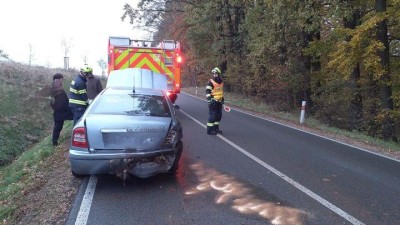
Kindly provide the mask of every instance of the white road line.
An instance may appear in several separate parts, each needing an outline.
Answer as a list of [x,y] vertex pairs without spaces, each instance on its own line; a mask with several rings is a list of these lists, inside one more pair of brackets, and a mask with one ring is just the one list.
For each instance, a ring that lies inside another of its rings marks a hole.
[[77,218],[75,222],[75,225],[86,225],[88,219],[91,206],[95,190],[97,182],[97,176],[90,176],[85,193],[83,197],[83,198]]
[[[363,223],[341,209],[331,203],[310,190],[298,183],[294,180],[289,177],[268,164],[264,162],[245,150],[228,139],[218,134],[217,137],[218,137],[238,150],[265,168],[281,178],[298,189],[312,198],[332,211],[337,214],[351,223],[355,225],[365,225]],[[204,128],[207,127],[202,123],[182,110],[180,110],[182,113]]]

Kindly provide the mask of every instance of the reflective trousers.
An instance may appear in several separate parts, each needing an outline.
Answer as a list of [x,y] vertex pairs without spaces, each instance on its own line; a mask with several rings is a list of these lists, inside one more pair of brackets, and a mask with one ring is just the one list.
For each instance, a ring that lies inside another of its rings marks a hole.
[[208,133],[215,129],[215,131],[219,130],[219,124],[221,120],[222,116],[222,104],[219,102],[214,102],[210,105],[209,110],[209,117],[207,125],[207,131]]

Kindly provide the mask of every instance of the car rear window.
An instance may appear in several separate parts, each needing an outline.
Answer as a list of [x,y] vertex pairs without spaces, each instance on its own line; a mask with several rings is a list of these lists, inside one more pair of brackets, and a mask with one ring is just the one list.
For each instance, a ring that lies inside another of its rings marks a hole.
[[91,113],[96,114],[113,114],[139,116],[171,117],[171,116],[168,104],[163,96],[140,95],[132,94],[110,94],[106,95],[102,95],[95,103],[91,109]]

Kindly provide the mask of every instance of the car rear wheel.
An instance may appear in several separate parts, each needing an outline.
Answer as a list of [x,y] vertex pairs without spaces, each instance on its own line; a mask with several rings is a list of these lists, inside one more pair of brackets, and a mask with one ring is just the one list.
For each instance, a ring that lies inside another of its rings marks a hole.
[[84,179],[84,175],[82,175],[75,173],[72,169],[71,171],[72,175],[76,178],[82,179],[83,177]]
[[183,144],[182,141],[179,141],[177,144],[177,149],[178,149],[176,157],[174,162],[172,166],[168,171],[168,173],[172,173],[175,174],[179,167],[179,162],[182,152],[183,148]]

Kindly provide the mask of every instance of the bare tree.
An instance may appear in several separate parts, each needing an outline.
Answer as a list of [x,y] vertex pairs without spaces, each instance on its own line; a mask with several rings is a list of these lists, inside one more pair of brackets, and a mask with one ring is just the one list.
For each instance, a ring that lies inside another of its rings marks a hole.
[[71,49],[73,46],[72,42],[72,38],[69,38],[68,41],[66,37],[63,37],[61,41],[61,45],[63,49],[64,53],[64,57],[68,57],[68,53],[69,54]]
[[9,59],[8,53],[7,55],[1,48],[0,50],[0,58],[2,58]]
[[83,64],[88,64],[88,57],[85,53],[84,55],[82,55]]
[[107,68],[107,64],[103,58],[101,58],[101,59],[97,61],[97,62],[99,66],[102,70],[102,78],[104,78],[105,74],[105,69]]
[[34,55],[33,45],[30,43],[29,46],[29,59],[28,57],[29,66],[33,65],[32,64],[32,61],[35,60]]
[[46,67],[49,68],[51,68],[52,64],[51,65],[51,61],[49,58],[46,63]]
[[64,69],[69,69],[69,57],[68,55],[73,45],[72,42],[72,38],[67,39],[66,37],[63,37],[61,41],[61,45],[63,49],[64,53]]

